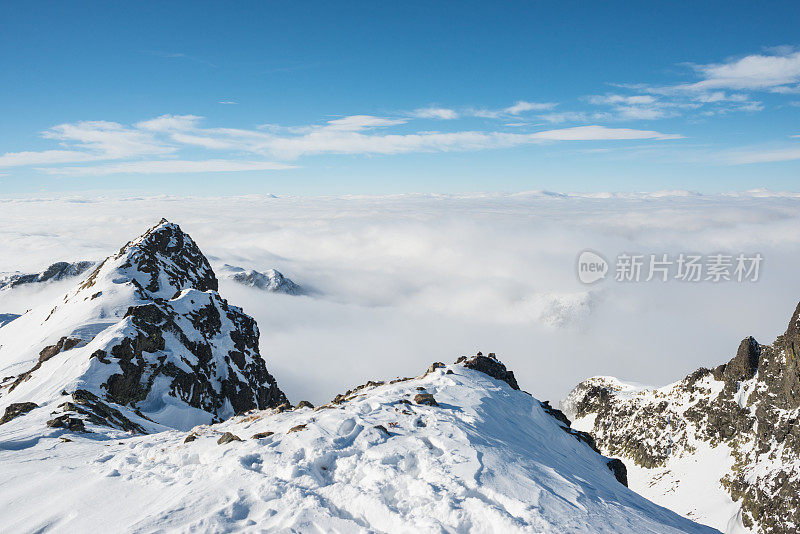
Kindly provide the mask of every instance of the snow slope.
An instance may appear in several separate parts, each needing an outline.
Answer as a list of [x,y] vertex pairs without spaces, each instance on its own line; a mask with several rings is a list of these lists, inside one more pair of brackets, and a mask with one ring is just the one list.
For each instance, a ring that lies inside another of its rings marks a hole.
[[[177,431],[123,438],[61,431],[19,450],[0,449],[0,462],[5,467],[0,482],[0,521],[6,532],[85,531],[101,525],[105,531],[148,532],[160,531],[381,532],[576,532],[643,533],[714,532],[644,499],[618,482],[602,457],[573,435],[535,398],[479,371],[457,364],[429,370],[423,377],[363,386],[336,398],[335,402],[318,408],[272,409],[247,413],[218,424],[198,426],[189,433]],[[438,405],[417,404],[414,400],[422,393],[432,394]]]

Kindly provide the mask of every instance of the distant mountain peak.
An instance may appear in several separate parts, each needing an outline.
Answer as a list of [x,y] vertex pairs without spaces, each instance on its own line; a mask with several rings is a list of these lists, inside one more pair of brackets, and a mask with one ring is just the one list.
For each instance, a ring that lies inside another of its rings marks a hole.
[[252,269],[246,269],[239,267],[226,264],[223,267],[224,276],[242,285],[252,287],[266,291],[278,293],[283,293],[291,295],[300,295],[305,294],[305,290],[299,285],[294,282],[275,269],[269,269],[263,272]]

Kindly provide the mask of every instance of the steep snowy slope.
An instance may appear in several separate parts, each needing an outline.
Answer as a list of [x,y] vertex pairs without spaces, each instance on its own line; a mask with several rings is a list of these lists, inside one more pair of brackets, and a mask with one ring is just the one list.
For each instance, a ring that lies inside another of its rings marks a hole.
[[674,510],[729,532],[796,533],[800,527],[800,370],[798,362],[800,347],[800,308],[799,304],[784,334],[771,345],[761,345],[752,337],[743,339],[733,360],[712,370],[702,368],[676,383],[657,389],[629,385],[610,377],[594,377],[579,384],[562,403],[562,408],[574,421],[574,426],[591,433],[604,453],[622,457],[629,466],[631,487],[649,498]]
[[190,432],[168,431],[153,435],[98,441],[93,436],[67,430],[19,450],[0,450],[0,463],[5,467],[0,482],[0,506],[3,528],[10,532],[85,531],[102,524],[106,531],[146,532],[163,531],[220,532],[451,532],[646,533],[713,532],[642,498],[617,481],[608,461],[568,428],[558,412],[515,387],[514,377],[498,361],[483,357],[448,366],[436,363],[421,377],[368,384],[338,396],[329,404],[315,409],[305,404],[246,413],[219,424],[198,426]]
[[88,427],[98,432],[108,427],[138,432],[153,431],[166,427],[183,428],[226,418],[246,410],[278,405],[286,400],[258,352],[258,330],[254,320],[219,297],[216,276],[195,243],[176,225],[163,221],[107,259],[71,291],[48,305],[35,308],[0,328],[0,407],[5,431],[40,429],[34,435],[49,427]]

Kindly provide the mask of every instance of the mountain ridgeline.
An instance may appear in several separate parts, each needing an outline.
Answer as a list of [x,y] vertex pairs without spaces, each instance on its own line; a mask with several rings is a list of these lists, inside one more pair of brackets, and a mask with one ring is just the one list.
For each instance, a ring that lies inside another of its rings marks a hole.
[[800,527],[800,377],[800,305],[798,305],[784,334],[770,345],[762,345],[750,336],[742,340],[734,357],[728,362],[712,369],[701,368],[674,384],[658,389],[635,388],[608,377],[594,377],[579,384],[561,405],[579,425],[583,420],[604,453],[619,456],[639,467],[653,471],[673,467],[677,459],[695,456],[702,463],[707,452],[721,446],[729,449],[733,459],[732,466],[715,474],[709,482],[709,489],[719,486],[739,505],[738,518],[745,528],[762,533],[796,533]]

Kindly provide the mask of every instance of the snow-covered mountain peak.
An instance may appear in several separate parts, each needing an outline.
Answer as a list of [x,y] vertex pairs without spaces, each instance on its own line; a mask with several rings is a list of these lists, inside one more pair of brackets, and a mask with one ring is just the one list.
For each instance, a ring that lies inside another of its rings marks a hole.
[[178,225],[163,219],[158,224],[122,247],[118,253],[110,257],[81,285],[82,290],[93,287],[98,283],[98,279],[107,278],[116,283],[129,281],[154,298],[170,298],[183,289],[195,289],[201,291],[218,290],[218,281],[210,264],[191,237],[184,233]]
[[[254,320],[219,296],[217,278],[196,243],[175,224],[163,221],[121,248],[60,299],[31,310],[0,329],[0,409],[14,409],[12,405],[32,403],[43,408],[25,417],[52,416],[54,411],[101,432],[103,425],[128,429],[134,425],[106,425],[111,419],[97,415],[98,401],[144,429],[187,428],[199,423],[224,419],[242,411],[273,406],[287,401],[258,351],[259,330]],[[94,410],[79,409],[75,391],[81,390],[97,397]]]

